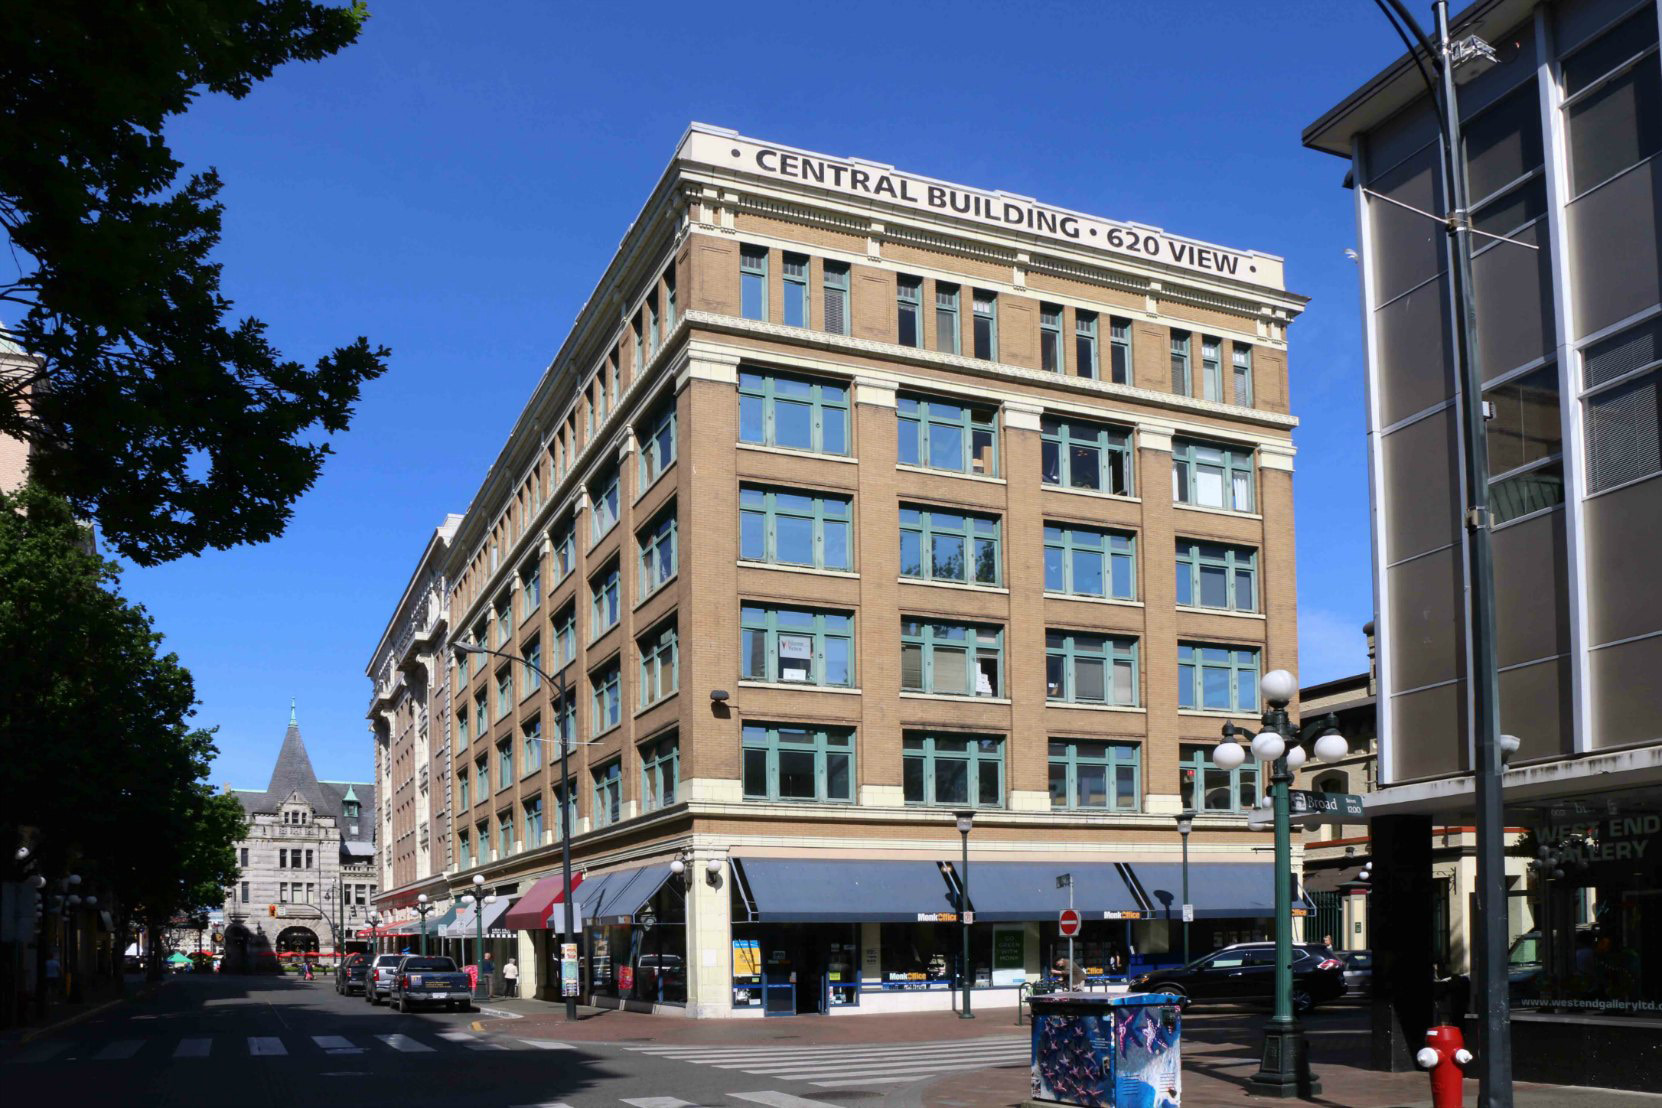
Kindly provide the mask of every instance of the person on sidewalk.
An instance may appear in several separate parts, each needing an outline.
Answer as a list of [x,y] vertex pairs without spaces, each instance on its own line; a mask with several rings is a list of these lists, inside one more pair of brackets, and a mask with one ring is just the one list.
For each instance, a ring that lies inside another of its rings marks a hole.
[[56,999],[60,998],[61,974],[61,964],[55,950],[49,952],[45,964],[45,987],[49,998]]
[[1085,975],[1079,967],[1073,964],[1065,957],[1059,957],[1055,962],[1052,975],[1062,988],[1072,991],[1081,989],[1085,981]]
[[503,968],[504,995],[510,997],[517,997],[518,991],[519,970],[515,958],[509,958]]
[[488,996],[494,987],[496,967],[491,952],[487,951],[483,955],[478,970],[482,987]]

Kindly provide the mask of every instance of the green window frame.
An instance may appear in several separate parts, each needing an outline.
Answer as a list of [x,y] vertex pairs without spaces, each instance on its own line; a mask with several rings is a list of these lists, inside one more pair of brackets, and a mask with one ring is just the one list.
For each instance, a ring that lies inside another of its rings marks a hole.
[[474,714],[477,735],[480,741],[485,739],[490,720],[487,694],[482,690],[476,695],[474,703],[475,707]]
[[497,632],[496,639],[496,645],[501,646],[506,644],[510,638],[513,631],[514,622],[512,616],[511,594],[505,590],[497,602],[494,609],[494,619]]
[[539,689],[541,684],[542,651],[540,635],[535,635],[521,643],[521,655],[528,664],[519,668],[523,683],[522,695],[527,695]]
[[1232,343],[1232,363],[1234,392],[1233,401],[1236,405],[1250,407],[1254,403],[1253,394],[1252,349],[1249,344]]
[[670,621],[652,631],[638,642],[640,657],[640,706],[645,707],[658,702],[675,693],[678,688],[678,632],[676,622]]
[[1131,320],[1119,317],[1110,317],[1110,376],[1113,383],[1130,384],[1132,371],[1132,349]]
[[845,456],[849,453],[849,393],[846,385],[798,376],[741,369],[739,374],[740,420],[740,441],[748,444]]
[[472,806],[470,791],[470,784],[468,772],[464,769],[457,777],[457,807],[459,811],[465,811]]
[[457,694],[460,694],[467,684],[469,672],[468,654],[459,651],[454,655],[455,675],[455,685]]
[[1137,591],[1135,541],[1133,534],[1065,524],[1046,523],[1043,530],[1045,592],[1123,600],[1135,600]]
[[771,564],[793,565],[838,571],[852,571],[852,499],[828,494],[800,492],[763,486],[744,485],[740,490],[740,559],[747,561]]
[[575,542],[575,523],[568,522],[563,528],[556,529],[551,535],[552,561],[556,584],[568,577],[576,569]]
[[1039,315],[1041,371],[1060,373],[1065,373],[1065,360],[1062,335],[1064,312],[1062,305],[1041,303]]
[[1261,791],[1260,762],[1250,757],[1240,766],[1232,770],[1219,769],[1211,760],[1213,745],[1183,744],[1180,749],[1179,782],[1181,799],[1185,808],[1195,811],[1249,812],[1255,808]]
[[639,439],[639,488],[643,491],[650,487],[677,458],[677,415],[675,400],[672,396],[656,410],[646,425],[644,434]]
[[897,456],[900,464],[938,470],[992,477],[998,474],[997,443],[997,411],[946,400],[904,395],[897,398]]
[[551,662],[554,669],[563,668],[575,660],[577,645],[575,603],[569,605],[553,619],[553,637],[551,645]]
[[823,300],[822,324],[825,331],[846,336],[850,330],[850,267],[845,263],[826,261],[824,267],[822,296]]
[[743,787],[746,800],[785,802],[850,803],[854,802],[855,754],[853,730],[784,724],[747,723],[742,728]]
[[950,696],[999,698],[1004,696],[1003,629],[999,626],[903,618],[901,625],[901,690],[905,692]]
[[590,490],[591,502],[591,546],[598,542],[614,528],[619,521],[619,472],[616,465],[609,465],[591,484]]
[[1077,420],[1047,418],[1041,419],[1041,479],[1043,484],[1127,496],[1134,495],[1132,436],[1129,431],[1107,425]]
[[998,360],[997,322],[997,293],[975,289],[972,294],[972,317],[973,357],[982,360]]
[[497,706],[497,716],[499,720],[507,717],[512,709],[513,697],[513,683],[510,669],[505,668],[497,673],[496,678]]
[[591,643],[620,622],[620,566],[615,562],[590,580],[591,602]]
[[810,326],[811,321],[809,288],[811,261],[807,255],[786,252],[782,254],[782,320],[785,325],[805,328]]
[[1001,522],[999,517],[944,509],[903,504],[899,512],[900,534],[900,576],[921,580],[997,587],[1001,584]]
[[470,719],[468,709],[465,705],[456,710],[456,749],[458,753],[465,750],[469,743],[469,727]]
[[908,347],[921,349],[924,339],[924,330],[921,312],[923,282],[921,278],[903,275],[897,277],[897,344]]
[[678,571],[678,524],[676,507],[673,501],[652,525],[636,536],[639,546],[639,598],[645,599],[674,579]]
[[1138,705],[1139,675],[1138,641],[1134,638],[1064,630],[1046,630],[1046,667],[1047,699],[1053,702],[1134,707]]
[[1252,449],[1185,439],[1173,439],[1173,502],[1245,513],[1254,511],[1254,473]]
[[936,351],[952,354],[960,353],[959,308],[960,286],[937,281],[935,285],[935,297]]
[[660,335],[659,328],[656,289],[647,295],[644,305],[645,327],[647,338],[649,358],[655,356],[660,348]]
[[615,660],[591,675],[592,705],[592,735],[598,736],[621,724],[621,675],[620,664]]
[[1139,811],[1141,807],[1141,749],[1138,744],[1067,739],[1051,739],[1048,746],[1049,786],[1052,810],[1083,811]]
[[1076,309],[1075,316],[1075,363],[1077,377],[1095,379],[1098,375],[1098,318],[1096,313]]
[[479,862],[483,864],[490,861],[490,822],[488,816],[474,824],[474,835],[479,851]]
[[621,759],[615,759],[607,764],[593,771],[593,820],[596,829],[613,825],[621,821]]
[[459,831],[457,835],[459,864],[461,869],[465,870],[472,867],[472,858],[471,839],[468,830]]
[[540,715],[523,724],[521,728],[521,734],[523,750],[522,755],[522,770],[527,773],[541,766],[543,739]]
[[569,793],[559,785],[552,786],[551,794],[555,810],[553,823],[550,829],[556,842],[563,837],[563,830],[558,813],[563,805],[568,821],[567,825],[573,833],[577,832],[579,816],[578,796],[581,790],[581,785],[574,781]]
[[1191,346],[1191,333],[1184,331],[1172,330],[1170,336],[1170,355],[1172,390],[1179,395],[1188,396],[1192,395]]
[[1176,552],[1176,603],[1180,606],[1251,612],[1257,612],[1256,550],[1249,548],[1178,538]]
[[673,263],[665,270],[662,278],[664,287],[665,295],[663,328],[666,335],[674,331],[677,315],[676,271]]
[[513,742],[506,738],[497,743],[496,748],[498,771],[498,789],[511,787],[514,781],[514,765]]
[[746,604],[741,605],[741,677],[746,680],[774,683],[850,687],[855,683],[853,613],[793,607]]
[[476,795],[475,803],[484,803],[492,793],[489,786],[489,756],[488,751],[479,755],[474,764],[474,791]]
[[679,770],[679,736],[673,733],[645,744],[640,748],[641,768],[641,798],[643,814],[674,805],[678,800]]
[[767,270],[769,250],[765,247],[741,245],[740,252],[741,315],[747,319],[763,321],[768,320]]
[[574,689],[568,691],[564,697],[555,700],[552,705],[553,727],[553,739],[561,754],[575,749],[576,733],[576,715],[577,693]]
[[534,557],[521,573],[521,592],[522,596],[521,619],[527,618],[540,607],[542,592],[542,574],[540,562]]
[[542,798],[540,794],[521,802],[527,846],[533,848],[542,844],[544,831]]
[[906,805],[933,806],[944,805],[1001,808],[1005,803],[1005,739],[1000,736],[922,732],[906,732],[903,736],[903,798]]
[[1184,709],[1244,713],[1259,711],[1258,687],[1260,668],[1260,653],[1258,649],[1226,645],[1195,643],[1180,643],[1178,649],[1179,673],[1178,678],[1179,708]]
[[1222,350],[1222,339],[1210,336],[1201,336],[1202,398],[1208,401],[1221,403],[1223,399]]

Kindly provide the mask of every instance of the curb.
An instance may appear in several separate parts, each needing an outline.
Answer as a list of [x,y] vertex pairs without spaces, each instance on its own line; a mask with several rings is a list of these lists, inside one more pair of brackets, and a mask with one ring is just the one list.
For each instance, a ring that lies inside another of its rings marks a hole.
[[148,982],[131,996],[123,996],[112,999],[94,1007],[74,1014],[58,1021],[41,1027],[28,1029],[19,1035],[15,1041],[16,1045],[26,1044],[42,1036],[76,1025],[119,1005],[148,996],[160,988],[158,984]]

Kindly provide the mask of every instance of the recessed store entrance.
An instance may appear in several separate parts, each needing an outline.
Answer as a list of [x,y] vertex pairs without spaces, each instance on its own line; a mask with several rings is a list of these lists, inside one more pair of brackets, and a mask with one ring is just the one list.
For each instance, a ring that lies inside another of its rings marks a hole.
[[749,990],[735,966],[735,987],[746,995],[735,999],[736,1006],[761,1006],[767,1016],[823,1013],[832,1008],[858,1004],[858,925],[848,924],[734,924],[733,931],[736,951],[753,950],[761,978]]

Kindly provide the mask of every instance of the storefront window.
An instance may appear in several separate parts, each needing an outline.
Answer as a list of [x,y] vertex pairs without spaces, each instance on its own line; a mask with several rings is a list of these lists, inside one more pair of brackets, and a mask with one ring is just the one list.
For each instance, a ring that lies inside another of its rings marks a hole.
[[588,927],[586,937],[589,948],[589,988],[592,995],[657,1003],[685,1004],[686,998],[686,937],[684,895],[674,879],[665,884],[630,924]]
[[[886,923],[881,925],[881,987],[890,990],[950,988],[958,983],[958,968],[962,958],[963,940],[960,924],[953,923]],[[974,969],[974,987],[989,987],[992,981],[993,930],[990,924],[970,927],[971,962]]]

